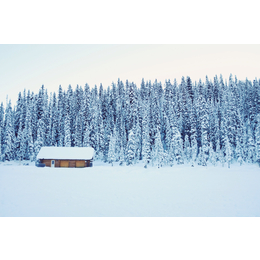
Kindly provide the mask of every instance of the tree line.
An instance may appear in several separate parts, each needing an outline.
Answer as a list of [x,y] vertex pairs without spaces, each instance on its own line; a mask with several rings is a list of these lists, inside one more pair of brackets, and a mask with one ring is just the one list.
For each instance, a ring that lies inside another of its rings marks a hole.
[[139,88],[134,82],[127,81],[123,83],[120,79],[107,88],[103,88],[102,84],[91,89],[87,83],[84,87],[77,86],[74,91],[70,85],[64,91],[60,85],[57,93],[49,93],[43,85],[37,94],[26,90],[19,93],[16,105],[12,107],[11,101],[7,101],[6,108],[1,102],[0,111],[0,161],[21,160],[34,160],[42,146],[91,147],[95,148],[95,158],[112,164],[117,161],[121,165],[130,165],[142,161],[145,168],[149,165],[161,166],[187,163],[192,166],[199,165],[217,164],[230,166],[231,162],[245,163],[260,163],[260,80],[239,80],[231,75],[225,83],[221,75],[209,80],[207,76],[205,82],[199,81],[193,83],[189,77],[182,77],[181,82],[166,80],[163,86],[160,82],[142,81]]

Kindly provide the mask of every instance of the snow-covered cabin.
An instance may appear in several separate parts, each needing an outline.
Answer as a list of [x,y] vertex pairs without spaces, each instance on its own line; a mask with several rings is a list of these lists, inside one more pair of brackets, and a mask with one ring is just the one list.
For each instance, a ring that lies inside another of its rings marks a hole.
[[37,161],[36,165],[40,163],[41,165],[45,164],[46,167],[92,167],[93,164],[94,150],[92,147],[42,147],[40,151],[37,156]]

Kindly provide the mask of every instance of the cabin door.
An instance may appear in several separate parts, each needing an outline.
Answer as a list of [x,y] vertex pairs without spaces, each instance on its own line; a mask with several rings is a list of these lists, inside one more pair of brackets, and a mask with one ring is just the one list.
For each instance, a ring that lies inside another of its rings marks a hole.
[[51,167],[55,167],[55,160],[51,160]]

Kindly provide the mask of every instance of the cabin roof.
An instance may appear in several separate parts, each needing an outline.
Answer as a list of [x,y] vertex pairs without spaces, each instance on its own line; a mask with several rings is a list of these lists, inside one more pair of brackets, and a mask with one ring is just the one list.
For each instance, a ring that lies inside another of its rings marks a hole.
[[41,147],[41,149],[37,156],[37,159],[53,159],[60,160],[58,159],[65,160],[89,160],[93,158],[94,154],[94,149],[91,147]]

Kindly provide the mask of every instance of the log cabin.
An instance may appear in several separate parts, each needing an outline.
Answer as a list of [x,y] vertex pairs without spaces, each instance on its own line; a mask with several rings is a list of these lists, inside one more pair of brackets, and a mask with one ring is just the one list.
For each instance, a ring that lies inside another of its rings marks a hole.
[[92,167],[93,165],[94,149],[91,147],[42,147],[37,156],[36,165],[36,166],[45,167],[64,167],[75,168]]

